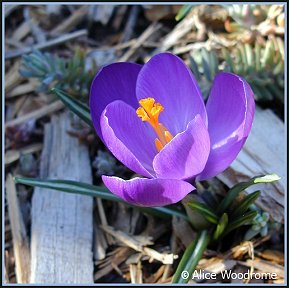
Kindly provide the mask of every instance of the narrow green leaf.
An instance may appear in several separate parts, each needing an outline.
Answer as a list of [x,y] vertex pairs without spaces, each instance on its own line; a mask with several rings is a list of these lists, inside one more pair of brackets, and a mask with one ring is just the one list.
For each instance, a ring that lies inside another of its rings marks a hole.
[[244,237],[244,241],[245,240],[249,241],[250,240],[258,234],[259,234],[261,229],[259,230],[253,230],[251,227],[246,233]]
[[267,85],[269,84],[263,81],[263,84],[259,83],[261,82],[260,79],[257,78],[253,80],[253,82],[255,86],[255,89],[257,86],[260,92],[261,92],[261,96],[262,98],[267,100],[271,100],[273,99],[273,95],[272,95],[271,91],[268,90],[266,85]]
[[255,45],[255,65],[257,72],[261,70],[261,45],[257,42]]
[[249,208],[257,199],[260,196],[261,192],[262,191],[256,191],[252,193],[247,195],[238,205],[234,211],[232,212],[231,217],[233,219],[242,215],[246,212]]
[[187,4],[185,5],[183,5],[175,17],[175,20],[178,21],[182,20],[191,10],[193,6],[194,5]]
[[243,65],[242,54],[240,49],[236,49],[236,63],[234,71],[234,73],[242,75],[244,75],[245,71],[245,65]]
[[[277,85],[268,85],[267,89],[268,87],[268,89],[271,93],[273,95],[283,102],[284,102],[284,90],[282,89]],[[277,84],[279,84],[278,82]]]
[[187,204],[191,209],[195,210],[208,220],[210,222],[214,224],[216,224],[219,222],[218,217],[206,204],[197,202],[191,202]]
[[189,54],[190,65],[193,73],[198,80],[201,80],[201,77],[198,66],[196,62],[192,56],[190,55]]
[[277,44],[277,48],[282,57],[283,61],[284,59],[284,43],[282,39],[283,38],[278,37],[276,40]]
[[57,95],[68,108],[83,120],[89,125],[93,127],[93,124],[91,118],[89,107],[84,104],[81,102],[75,99],[71,96],[63,91],[57,88],[52,88],[51,91]]
[[240,52],[242,61],[242,65],[245,71],[247,71],[248,67],[248,61],[246,53],[245,46],[243,45],[241,45],[238,47]]
[[254,218],[257,216],[258,212],[256,211],[250,211],[243,215],[238,218],[227,225],[227,227],[224,232],[222,236],[224,236],[235,229],[236,229],[244,225],[247,225],[252,224]]
[[280,177],[276,174],[268,174],[270,175],[261,176],[252,178],[252,179],[247,182],[242,182],[237,184],[229,190],[227,195],[226,196],[222,201],[217,210],[219,214],[224,213],[229,206],[234,200],[238,195],[240,192],[251,186],[255,184],[262,183],[268,183],[276,181],[280,179]]
[[268,40],[266,43],[266,44],[263,56],[262,61],[266,67],[266,65],[271,65],[273,64],[274,50],[274,45],[272,41]]
[[223,48],[222,49],[222,53],[226,63],[228,66],[230,70],[228,71],[233,72],[234,72],[234,63],[231,56],[230,55],[227,49]]
[[220,219],[213,236],[214,240],[220,239],[218,238],[221,236],[228,224],[228,214],[226,213],[224,213]]
[[118,202],[124,203],[129,206],[136,208],[148,213],[161,217],[169,217],[173,216],[180,217],[188,221],[189,221],[187,216],[181,212],[165,207],[141,207],[132,205],[125,202],[110,192],[107,188],[103,187],[75,181],[67,180],[45,180],[33,178],[18,177],[14,177],[15,183],[38,187],[43,188],[51,189],[69,193],[85,195],[94,197],[98,197],[102,199]]
[[263,94],[262,93],[257,84],[256,86],[254,82],[253,82],[249,84],[251,84],[251,87],[254,93],[254,97],[256,101],[257,100],[261,99]]
[[284,73],[284,63],[281,59],[277,64],[273,70],[273,74],[276,75],[280,75],[278,74]]
[[206,58],[202,57],[202,67],[203,65],[204,74],[208,81],[210,82],[212,81],[212,77],[210,69],[209,64],[205,59]]
[[[191,244],[187,247],[181,260],[173,277],[172,283],[188,283],[192,276],[192,274],[195,269],[205,250],[210,241],[210,236],[208,230],[204,230],[199,233],[198,234],[195,240],[191,242]],[[187,274],[183,274],[186,273],[187,271]]]
[[246,43],[245,46],[245,51],[248,64],[248,65],[250,68],[254,66],[255,65],[254,62],[253,52],[252,48],[250,44]]
[[210,51],[209,54],[209,63],[211,71],[211,74],[214,79],[216,72],[217,74],[218,68],[218,59],[216,53],[214,51]]

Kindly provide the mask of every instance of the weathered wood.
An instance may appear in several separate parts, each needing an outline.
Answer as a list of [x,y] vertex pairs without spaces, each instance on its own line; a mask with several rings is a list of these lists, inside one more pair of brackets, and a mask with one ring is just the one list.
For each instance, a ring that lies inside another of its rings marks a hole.
[[[36,188],[33,195],[32,202],[31,252],[31,283],[93,283],[93,270],[92,239],[93,227],[92,223],[93,201],[91,197],[80,195],[64,193],[57,191],[49,190],[42,188]],[[65,113],[60,116],[53,116],[50,124],[46,124],[45,131],[44,145],[41,159],[40,178],[59,179],[65,179],[92,183],[92,178],[87,147],[79,143],[78,139],[69,135],[66,131],[71,130],[70,117],[68,113]]]
[[264,210],[270,213],[270,214],[276,221],[281,222],[284,220],[284,195],[286,179],[285,170],[285,136],[284,123],[270,110],[262,110],[257,107],[256,110],[252,130],[243,148],[237,158],[227,170],[218,176],[219,179],[227,185],[230,186],[242,181],[246,181],[250,178],[258,175],[276,173],[282,178],[279,181],[267,184],[258,184],[251,187],[245,191],[249,193],[258,190],[262,191],[261,196],[257,202],[258,205]]
[[11,226],[13,242],[13,248],[15,260],[15,268],[17,283],[29,283],[30,261],[30,255],[28,239],[21,211],[19,205],[16,189],[13,179],[10,173],[7,178],[6,185],[6,191],[8,206],[9,217]]

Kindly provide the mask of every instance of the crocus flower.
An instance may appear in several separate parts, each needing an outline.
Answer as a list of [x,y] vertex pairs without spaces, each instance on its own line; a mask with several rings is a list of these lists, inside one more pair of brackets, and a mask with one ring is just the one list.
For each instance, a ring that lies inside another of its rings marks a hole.
[[214,176],[225,170],[238,155],[251,129],[255,108],[253,92],[245,80],[238,76],[231,73],[220,73],[215,77],[209,98],[205,106],[198,84],[191,72],[180,58],[170,53],[160,53],[149,60],[146,64],[142,65],[131,63],[115,63],[103,67],[94,78],[90,93],[90,106],[93,123],[97,133],[107,147],[115,157],[130,169],[144,177],[137,177],[127,181],[117,177],[102,176],[103,182],[111,192],[128,202],[132,204],[143,206],[162,206],[178,202],[196,188],[192,184],[194,180],[204,180]]

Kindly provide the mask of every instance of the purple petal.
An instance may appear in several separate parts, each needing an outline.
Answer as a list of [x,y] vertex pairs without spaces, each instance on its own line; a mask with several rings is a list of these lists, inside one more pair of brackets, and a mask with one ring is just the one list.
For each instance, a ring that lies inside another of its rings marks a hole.
[[192,185],[187,182],[179,180],[165,179],[156,179],[134,178],[130,180],[126,181],[120,178],[116,177],[102,176],[102,179],[106,187],[114,194],[131,204],[142,206],[150,207],[155,206],[163,206],[176,203],[181,200],[190,192],[195,189]]
[[116,63],[108,65],[104,67],[98,72],[93,81],[91,86],[90,95],[90,107],[92,118],[96,131],[100,138],[102,138],[100,127],[100,117],[103,111],[107,105],[115,100],[121,100],[135,108],[139,107],[138,106],[135,90],[137,77],[142,66],[138,64],[130,63]]
[[207,123],[207,117],[204,102],[198,85],[192,73],[180,58],[170,53],[161,53],[151,58],[143,67],[140,72],[137,80],[136,93],[138,99],[152,97],[164,106],[164,110],[160,115],[160,122],[174,135],[185,130],[189,122],[198,114],[202,117],[205,123]]
[[211,143],[211,150],[207,164],[204,170],[198,178],[202,180],[212,177],[224,171],[234,160],[237,156],[250,132],[253,120],[255,108],[254,96],[252,90],[245,80],[238,76],[230,73],[221,73],[216,76],[207,104],[208,122],[209,122],[208,127]]
[[147,127],[137,116],[135,111],[132,107],[120,100],[116,100],[108,105],[105,109],[100,120],[102,133],[104,142],[108,148],[118,160],[132,170],[144,176],[151,177],[154,172],[152,166],[152,162],[157,152],[154,143],[154,139],[149,131],[150,127]]
[[188,125],[187,129],[173,138],[156,156],[153,163],[154,169],[158,177],[176,179],[189,179],[200,173],[204,168],[210,152],[210,140],[207,128],[201,117],[198,114]]

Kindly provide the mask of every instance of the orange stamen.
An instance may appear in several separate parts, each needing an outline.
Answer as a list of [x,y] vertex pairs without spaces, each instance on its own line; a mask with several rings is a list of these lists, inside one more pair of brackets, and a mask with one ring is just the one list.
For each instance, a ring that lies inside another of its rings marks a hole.
[[167,128],[158,121],[159,114],[164,110],[164,107],[159,103],[155,103],[155,99],[153,98],[144,98],[139,101],[140,106],[136,111],[136,115],[137,113],[138,117],[147,122],[151,125],[155,132],[158,138],[156,138],[155,143],[156,148],[158,152],[167,144],[173,139],[173,137],[171,133],[167,130]]

